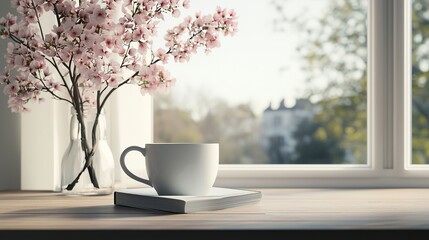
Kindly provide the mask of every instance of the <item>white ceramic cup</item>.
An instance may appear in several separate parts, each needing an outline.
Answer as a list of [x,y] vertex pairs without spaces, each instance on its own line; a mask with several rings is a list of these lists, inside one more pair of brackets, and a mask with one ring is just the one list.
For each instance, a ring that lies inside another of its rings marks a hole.
[[[200,144],[186,143],[153,143],[146,144],[144,148],[137,146],[130,146],[123,151],[120,157],[120,163],[121,167],[126,174],[133,179],[153,187],[159,195],[192,195],[196,196],[206,195],[212,187],[215,181],[217,174],[219,162],[219,144],[215,143]],[[149,179],[144,179],[135,175],[126,167],[125,158],[130,151],[137,151],[141,153],[145,156],[147,174]]]

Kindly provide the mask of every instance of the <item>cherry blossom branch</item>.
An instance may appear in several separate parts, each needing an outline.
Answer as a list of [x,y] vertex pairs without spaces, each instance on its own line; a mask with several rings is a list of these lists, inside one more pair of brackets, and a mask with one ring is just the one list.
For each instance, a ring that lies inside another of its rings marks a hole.
[[[15,42],[19,44],[24,46],[25,47],[29,50],[33,52],[37,52],[33,49],[27,44],[22,40],[17,37],[9,31],[9,35],[10,39],[11,39]],[[47,61],[54,66],[55,61],[53,58],[53,61],[49,60],[44,54],[40,53],[44,58]],[[59,72],[60,74],[61,76],[61,72]],[[58,68],[57,70],[59,71]]]
[[41,82],[44,87],[44,89],[48,91],[48,92],[59,100],[65,101],[73,105],[73,104],[70,100],[60,97],[57,95],[51,90],[49,90],[51,89],[47,87],[43,79],[42,79],[38,77],[34,76],[37,79]]
[[94,120],[94,123],[92,129],[92,147],[91,154],[95,154],[94,153],[96,142],[96,131],[98,124],[100,113],[101,115],[100,98],[101,96],[100,91],[97,91],[96,102],[96,116]]
[[86,126],[83,115],[83,106],[78,87],[77,86],[77,78],[75,74],[75,68],[74,73],[69,75],[73,78],[74,85],[73,89],[74,93],[75,108],[77,115],[77,117],[81,127],[81,145],[85,155],[85,163],[82,169],[76,177],[66,188],[68,190],[72,190],[79,180],[84,171],[87,169],[92,183],[93,183],[94,187],[99,188],[99,184],[95,175],[95,172],[92,166],[92,157],[94,153],[94,149],[89,150],[89,147],[86,136]]
[[14,35],[9,31],[9,37],[15,42],[24,46],[31,51],[33,51],[34,53],[34,51],[30,46],[20,39]]
[[[162,60],[159,58],[155,60],[154,57],[151,61],[151,64],[155,64],[160,61]],[[178,45],[176,43],[172,48],[168,48],[170,49],[165,53],[167,54],[171,54],[172,53],[172,49]]]
[[[59,68],[54,58],[52,58],[52,61],[45,56],[46,55],[41,54],[44,58],[47,61],[54,67],[60,76],[64,84],[65,85],[70,97],[72,97],[72,94],[68,86],[66,81]],[[30,46],[20,39],[11,33],[9,31],[9,37],[14,41],[17,43],[22,45],[28,49],[33,52],[35,52]],[[73,103],[72,102],[67,100],[67,102],[71,103],[73,106]],[[53,96],[59,98],[53,94],[50,92]],[[59,99],[61,100],[60,97]]]
[[98,181],[94,170],[92,164],[92,158],[94,154],[94,144],[96,141],[96,137],[94,134],[94,128],[95,130],[98,123],[99,111],[97,111],[97,115],[94,121],[93,130],[92,128],[93,133],[92,138],[92,146],[90,149],[86,135],[86,126],[83,115],[84,115],[84,108],[83,103],[80,92],[79,93],[78,80],[81,74],[76,74],[76,66],[73,67],[73,73],[69,67],[68,69],[70,74],[70,78],[73,84],[74,98],[73,98],[75,103],[74,105],[77,115],[77,117],[81,127],[81,145],[85,155],[85,163],[83,167],[79,173],[76,177],[66,188],[68,190],[72,190],[79,180],[84,171],[88,168],[88,172],[90,179],[93,184],[95,188],[99,188]]
[[[54,58],[52,58],[53,62],[54,63],[51,63],[54,67],[60,76],[60,78],[62,79],[63,85],[64,83],[66,90],[67,88],[67,92],[68,92],[71,99],[73,98],[71,90],[69,87],[65,78],[62,74],[57,64],[56,63]],[[72,104],[74,107],[73,103]]]
[[39,15],[35,6],[34,1],[35,0],[32,0],[33,11],[34,9],[35,13],[36,16],[37,20],[37,21],[40,31],[42,40],[45,41],[43,30],[43,29],[40,22]]
[[[127,45],[125,52],[125,54],[120,65],[120,67],[123,67],[126,59],[128,56],[128,52],[130,49],[132,41],[133,42],[134,42],[132,38],[131,38]],[[137,12],[139,5],[140,4],[137,4],[134,11],[133,10],[132,18],[134,17]],[[131,31],[131,37],[136,29],[137,29],[135,25]]]
[[101,91],[100,94],[101,96],[106,90],[109,86],[107,82],[106,85]]
[[100,108],[101,110],[104,106],[107,100],[114,91],[115,91],[122,86],[128,83],[132,78],[136,77],[139,73],[138,71],[136,72],[130,77],[126,80],[125,80],[121,83],[117,86],[119,87],[113,88],[111,89],[104,98],[101,104]]
[[58,12],[57,3],[54,3],[54,11],[56,18],[58,26],[58,27],[62,25],[61,24],[60,18]]
[[[131,39],[127,46],[127,48],[125,52],[125,54],[123,58],[120,66],[121,68],[125,66],[124,64],[126,59],[128,56],[128,54],[127,54],[130,48],[132,42],[133,42]],[[133,30],[132,30],[131,34],[135,31]]]

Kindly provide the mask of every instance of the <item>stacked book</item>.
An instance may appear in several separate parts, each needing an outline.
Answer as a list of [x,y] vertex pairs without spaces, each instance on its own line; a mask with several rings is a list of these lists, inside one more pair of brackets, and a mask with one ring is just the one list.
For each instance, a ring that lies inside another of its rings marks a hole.
[[151,209],[177,213],[190,213],[200,211],[207,211],[224,209],[257,202],[261,199],[261,192],[249,190],[213,187],[209,193],[203,196],[195,196],[165,195],[159,196],[154,188],[147,188],[125,189],[115,191],[114,196],[114,205],[146,209]]

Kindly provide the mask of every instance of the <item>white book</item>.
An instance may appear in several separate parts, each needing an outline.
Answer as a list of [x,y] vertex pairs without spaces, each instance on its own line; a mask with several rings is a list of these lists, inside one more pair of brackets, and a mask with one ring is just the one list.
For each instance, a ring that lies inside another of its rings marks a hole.
[[257,202],[262,198],[261,192],[250,190],[213,187],[207,195],[201,196],[161,195],[160,197],[153,188],[147,188],[125,189],[114,191],[114,204],[116,205],[146,209],[152,209],[177,213],[188,213],[200,211],[210,211],[234,207]]

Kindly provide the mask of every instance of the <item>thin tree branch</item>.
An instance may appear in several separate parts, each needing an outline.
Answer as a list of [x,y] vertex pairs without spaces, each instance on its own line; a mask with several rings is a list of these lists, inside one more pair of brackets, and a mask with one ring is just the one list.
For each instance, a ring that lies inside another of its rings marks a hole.
[[44,89],[48,91],[48,92],[59,100],[65,101],[71,104],[72,106],[73,104],[74,103],[69,100],[61,97],[60,97],[54,93],[54,92],[49,89],[41,78],[39,78],[35,77],[41,82],[44,87]]
[[58,12],[57,5],[55,2],[54,7],[54,11],[55,13],[58,26],[58,27],[61,26],[60,18]]
[[130,77],[126,80],[124,81],[120,84],[119,84],[117,88],[112,88],[107,94],[102,101],[101,106],[100,104],[100,108],[101,110],[104,106],[107,100],[114,91],[115,91],[122,86],[128,83],[131,79],[139,74],[138,70],[137,72],[136,72]]
[[43,30],[42,26],[41,25],[39,15],[37,11],[36,7],[33,0],[32,1],[32,5],[35,12],[36,18],[37,18],[37,22],[40,30],[42,40],[45,41]]

